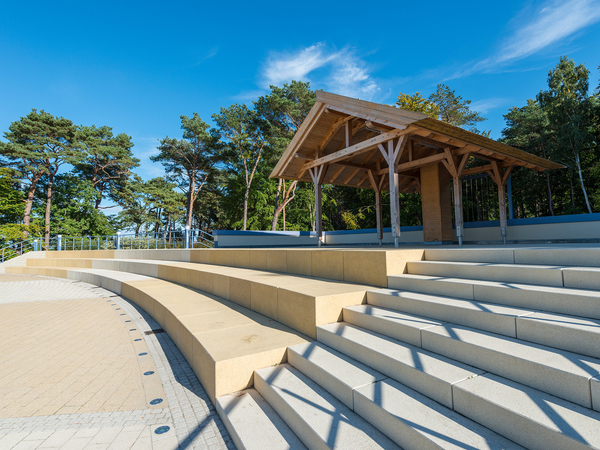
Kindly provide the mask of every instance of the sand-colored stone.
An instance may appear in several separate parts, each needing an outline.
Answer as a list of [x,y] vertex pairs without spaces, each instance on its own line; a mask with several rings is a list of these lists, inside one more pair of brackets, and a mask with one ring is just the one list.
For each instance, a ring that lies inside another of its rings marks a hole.
[[287,272],[287,252],[284,250],[275,250],[267,252],[267,261],[266,270],[276,272]]
[[247,250],[236,250],[234,256],[234,263],[235,267],[244,268],[248,268],[250,263],[250,252]]
[[267,264],[267,250],[257,249],[250,249],[249,252],[249,263],[248,268],[252,269],[261,270],[266,270]]
[[0,306],[0,365],[11,370],[2,370],[0,388],[0,418],[134,410],[150,408],[149,401],[156,397],[165,398],[159,378],[143,377],[143,372],[147,370],[157,371],[152,358],[141,361],[137,354],[142,351],[147,351],[145,344],[137,345],[133,341],[140,333],[130,332],[130,324],[123,322],[129,317],[121,315],[122,311],[105,298],[79,300],[63,300],[4,304]]
[[251,282],[251,309],[257,312],[275,320],[278,320],[278,314],[277,310],[278,300],[278,287],[258,282]]
[[251,308],[251,282],[240,278],[230,277],[229,294],[229,299],[234,302],[243,306],[249,309]]
[[286,262],[287,272],[293,274],[308,276],[312,276],[312,252],[309,250],[287,250],[286,255]]
[[368,284],[374,286],[387,287],[386,252],[382,251],[344,251],[343,255],[344,281],[353,283]]
[[326,250],[314,251],[312,255],[312,276],[322,278],[337,280],[344,280],[344,251]]
[[230,296],[230,277],[226,275],[215,274],[213,277],[213,281],[214,287],[212,293],[222,298],[229,300]]
[[210,263],[211,251],[210,249],[193,249],[191,250],[190,251],[190,262],[197,263],[201,263],[208,264]]

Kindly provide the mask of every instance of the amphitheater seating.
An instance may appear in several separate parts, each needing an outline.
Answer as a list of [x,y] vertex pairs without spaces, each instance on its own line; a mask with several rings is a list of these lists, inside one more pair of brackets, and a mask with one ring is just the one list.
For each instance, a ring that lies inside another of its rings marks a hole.
[[600,247],[566,245],[510,248],[414,248],[403,250],[290,249],[256,250],[134,250],[111,252],[47,252],[45,258],[30,259],[26,267],[8,267],[7,272],[65,277],[97,284],[127,297],[150,313],[176,342],[205,386],[239,448],[561,448],[600,448]]

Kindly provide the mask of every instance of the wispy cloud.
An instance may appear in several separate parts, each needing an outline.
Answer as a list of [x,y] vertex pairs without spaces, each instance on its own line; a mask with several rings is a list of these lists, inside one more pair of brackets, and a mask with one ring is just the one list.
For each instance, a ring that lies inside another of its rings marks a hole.
[[469,105],[471,110],[477,111],[482,114],[486,114],[491,110],[504,106],[510,102],[511,100],[507,98],[495,97],[490,98],[478,100],[473,102]]
[[352,49],[346,48],[340,50],[330,49],[323,43],[318,43],[294,52],[282,53],[272,53],[268,59],[262,71],[262,84],[265,89],[272,85],[280,85],[293,80],[310,81],[317,87],[324,87],[331,91],[339,94],[369,99],[380,90],[377,82],[371,75],[366,63],[358,57]]
[[217,55],[219,51],[219,47],[217,46],[216,46],[207,51],[194,65],[197,66],[204,62],[204,61],[209,59],[212,58]]
[[452,75],[448,79],[469,75],[473,73],[495,71],[513,62],[535,54],[557,43],[600,20],[600,0],[548,0],[540,7],[532,11],[528,9],[523,11],[512,21],[515,31],[499,45],[498,51],[493,55],[478,62],[470,63]]

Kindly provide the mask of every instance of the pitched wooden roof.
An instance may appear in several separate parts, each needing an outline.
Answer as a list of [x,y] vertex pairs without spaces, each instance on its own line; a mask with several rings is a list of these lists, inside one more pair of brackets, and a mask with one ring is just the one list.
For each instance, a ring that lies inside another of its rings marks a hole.
[[[418,177],[418,168],[426,163],[443,162],[443,153],[450,151],[455,158],[466,154],[496,164],[501,168],[519,165],[540,171],[564,167],[558,164],[419,113],[317,90],[317,100],[271,174],[271,178],[280,178],[304,181],[312,181],[308,169],[317,165],[328,164],[324,183],[358,187],[370,188],[369,172],[382,174],[387,172],[387,165],[379,148],[380,144],[405,136],[404,140],[408,144],[399,161],[401,172],[401,190],[408,192],[412,190],[410,180]],[[488,171],[490,166],[464,170],[463,175]]]

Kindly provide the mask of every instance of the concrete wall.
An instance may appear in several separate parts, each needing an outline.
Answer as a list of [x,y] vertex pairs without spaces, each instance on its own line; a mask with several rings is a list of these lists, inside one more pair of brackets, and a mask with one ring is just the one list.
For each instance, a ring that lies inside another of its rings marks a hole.
[[[531,241],[535,242],[554,241],[570,241],[575,242],[600,241],[600,213],[577,215],[508,220],[508,242]],[[316,234],[311,232],[287,232],[218,230],[213,232],[217,248],[317,246]],[[323,233],[325,245],[374,245],[378,243],[375,229],[360,230],[328,231]],[[501,238],[499,221],[464,223],[464,242],[501,242]],[[401,244],[424,244],[435,245],[441,242],[423,242],[423,226],[401,227]],[[393,244],[390,228],[384,228],[383,244]],[[454,241],[458,240],[453,229]]]

